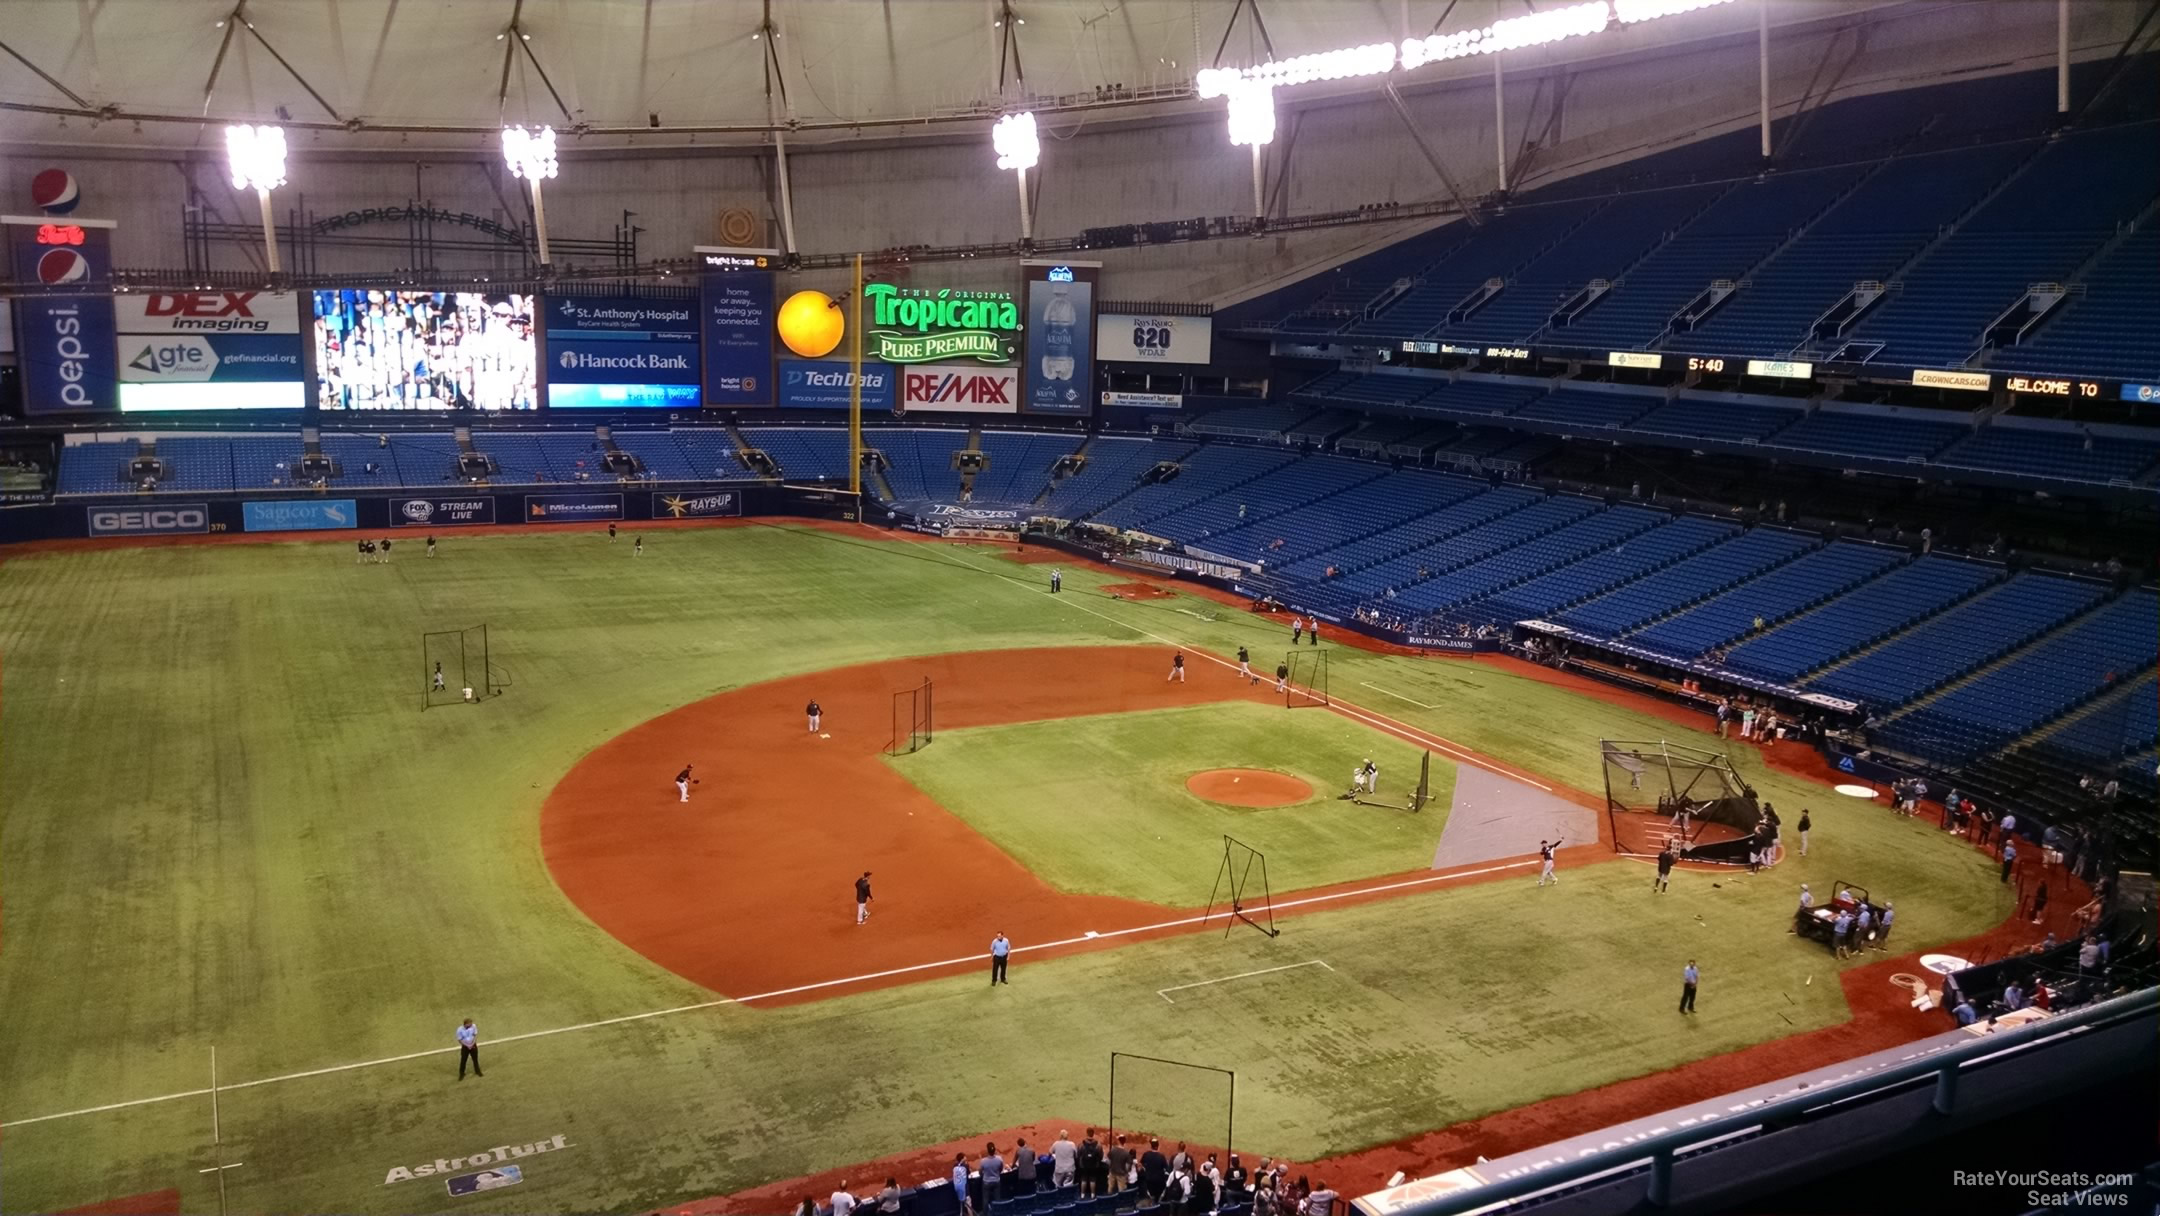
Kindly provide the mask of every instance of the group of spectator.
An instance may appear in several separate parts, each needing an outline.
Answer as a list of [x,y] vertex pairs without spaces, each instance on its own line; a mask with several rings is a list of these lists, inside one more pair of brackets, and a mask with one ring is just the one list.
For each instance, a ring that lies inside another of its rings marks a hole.
[[1758,709],[1746,695],[1720,698],[1713,709],[1717,732],[1721,739],[1731,737],[1732,730],[1737,726],[1738,737],[1765,745],[1784,737],[1791,724],[1780,717],[1775,708],[1766,705]]
[[[1289,1175],[1289,1162],[1264,1159],[1258,1169],[1249,1171],[1235,1153],[1223,1165],[1214,1152],[1198,1158],[1181,1142],[1166,1154],[1159,1138],[1148,1138],[1145,1148],[1136,1150],[1128,1136],[1118,1135],[1108,1144],[1090,1127],[1078,1143],[1062,1130],[1054,1142],[1039,1150],[1020,1137],[1007,1154],[994,1142],[986,1143],[980,1157],[971,1164],[966,1153],[955,1153],[948,1177],[961,1213],[988,1214],[1001,1202],[1041,1192],[1072,1192],[1077,1199],[1131,1192],[1138,1209],[1166,1208],[1166,1216],[1191,1216],[1249,1207],[1254,1216],[1331,1216],[1339,1197],[1327,1184]],[[858,1210],[888,1216],[902,1212],[904,1196],[895,1178],[888,1178],[883,1188],[868,1198],[854,1195],[845,1179],[829,1198],[828,1216],[850,1216]],[[795,1216],[824,1216],[815,1197],[804,1197]]]

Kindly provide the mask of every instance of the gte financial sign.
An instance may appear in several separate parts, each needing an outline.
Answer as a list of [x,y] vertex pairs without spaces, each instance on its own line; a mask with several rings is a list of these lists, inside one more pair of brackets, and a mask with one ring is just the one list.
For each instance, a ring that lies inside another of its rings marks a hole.
[[866,335],[874,344],[873,357],[888,363],[907,364],[969,357],[984,363],[1009,363],[1021,325],[1018,305],[1011,292],[943,289],[904,289],[888,283],[871,283],[864,287],[864,297],[871,309],[870,327]]

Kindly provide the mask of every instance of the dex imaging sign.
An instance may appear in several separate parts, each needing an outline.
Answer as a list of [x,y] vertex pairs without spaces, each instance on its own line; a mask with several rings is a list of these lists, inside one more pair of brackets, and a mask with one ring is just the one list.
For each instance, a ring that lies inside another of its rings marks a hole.
[[292,293],[240,292],[194,292],[120,296],[115,299],[121,407],[123,412],[245,409],[299,409],[305,405],[298,298]]

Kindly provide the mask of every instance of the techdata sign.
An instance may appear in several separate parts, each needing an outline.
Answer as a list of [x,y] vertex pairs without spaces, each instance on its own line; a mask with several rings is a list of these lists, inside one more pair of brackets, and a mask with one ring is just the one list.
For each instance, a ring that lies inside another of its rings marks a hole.
[[249,532],[297,531],[351,529],[357,527],[357,509],[355,499],[331,500],[248,501],[242,503],[244,529]]
[[651,514],[653,518],[707,518],[740,516],[742,504],[740,496],[732,491],[698,495],[655,493],[651,495]]
[[865,356],[898,365],[967,358],[989,365],[1011,362],[1021,324],[1018,305],[1010,291],[981,289],[903,288],[887,283],[869,283],[862,290],[868,311]]
[[775,400],[772,381],[775,311],[773,263],[774,250],[699,248],[701,333],[703,353],[703,405],[718,408],[769,405]]
[[701,398],[696,301],[634,296],[553,296],[544,299],[546,399],[549,408],[698,408]]
[[1016,414],[1021,381],[1018,369],[1007,367],[982,367],[971,363],[912,367],[899,370],[900,388],[899,412],[959,412]]
[[1097,357],[1104,361],[1188,365],[1205,365],[1212,357],[1212,317],[1117,313],[1102,313],[1097,316],[1095,328]]
[[1095,333],[1093,298],[1094,268],[1026,263],[1027,325],[1024,362],[1025,382],[1022,409],[1030,413],[1090,414],[1094,403],[1092,350]]
[[119,408],[124,412],[303,408],[306,389],[302,361],[299,299],[295,294],[244,291],[125,295],[114,298],[118,339]]
[[116,506],[87,508],[89,534],[93,536],[139,536],[207,533],[210,529],[208,506],[202,503],[162,504],[154,507]]
[[[779,364],[778,407],[792,409],[825,409],[848,410],[851,405],[852,370],[849,362],[834,360],[782,360]],[[865,362],[861,370],[861,396],[863,411],[888,410],[893,408],[900,369],[888,365]]]
[[40,286],[54,294],[21,295],[13,308],[25,412],[32,414],[73,413],[116,409],[118,401],[113,300],[109,293],[111,272],[110,221],[62,220],[56,217],[0,216],[9,247],[9,259],[15,282]]
[[469,498],[396,498],[391,502],[390,523],[397,527],[440,527],[495,524],[495,503],[493,497],[481,496]]
[[544,523],[595,520],[617,520],[623,518],[623,496],[618,493],[588,493],[577,494],[526,495],[525,500],[525,517],[528,522]]

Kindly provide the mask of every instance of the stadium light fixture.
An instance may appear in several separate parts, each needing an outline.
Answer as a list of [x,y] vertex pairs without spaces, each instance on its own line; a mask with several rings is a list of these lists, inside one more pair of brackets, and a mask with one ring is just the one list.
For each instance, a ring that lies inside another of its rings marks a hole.
[[521,126],[508,126],[502,130],[502,144],[506,162],[513,176],[529,182],[534,211],[538,258],[543,267],[549,265],[550,259],[542,194],[542,181],[556,176],[559,168],[556,133],[550,125],[529,130]]
[[1629,25],[1730,3],[1734,0],[1589,0],[1580,3],[1502,20],[1483,27],[1392,43],[1377,43],[1304,55],[1245,68],[1205,68],[1196,77],[1197,93],[1203,99],[1228,98],[1232,144],[1263,144],[1273,137],[1272,89],[1318,81],[1369,77],[1416,69],[1437,62],[1549,44],[1600,32],[1615,24]]
[[993,125],[991,134],[998,169],[1015,171],[1019,195],[1022,243],[1032,242],[1032,221],[1027,180],[1028,170],[1039,164],[1040,148],[1037,121],[1032,111],[1001,116]]
[[266,125],[232,125],[225,128],[230,178],[235,189],[253,189],[257,193],[266,249],[267,268],[273,276],[281,270],[269,193],[286,182],[286,138],[282,128]]

